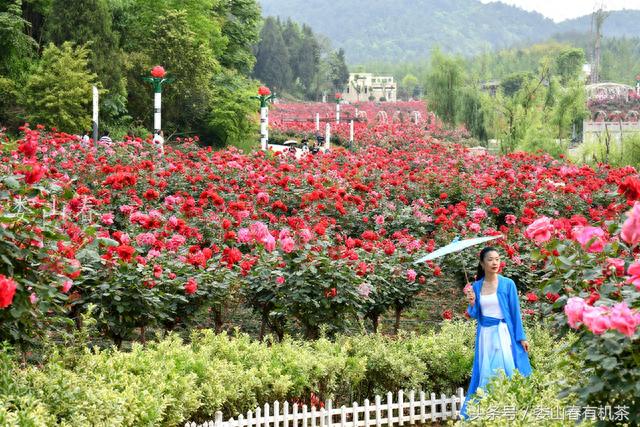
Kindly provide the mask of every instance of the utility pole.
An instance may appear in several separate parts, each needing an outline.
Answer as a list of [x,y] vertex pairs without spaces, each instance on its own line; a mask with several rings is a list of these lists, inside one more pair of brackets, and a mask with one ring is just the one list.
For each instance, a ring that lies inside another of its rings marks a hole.
[[594,40],[593,63],[591,73],[591,83],[594,84],[599,82],[600,68],[601,44],[602,28],[604,22],[609,15],[609,12],[605,12],[601,4],[598,9],[592,15],[591,27],[592,35],[595,29]]

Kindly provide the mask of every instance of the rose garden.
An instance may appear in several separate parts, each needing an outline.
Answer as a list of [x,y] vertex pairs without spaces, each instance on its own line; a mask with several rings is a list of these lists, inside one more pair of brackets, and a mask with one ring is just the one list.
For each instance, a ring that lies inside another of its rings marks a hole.
[[[413,264],[422,255],[459,238],[501,234],[495,242],[505,255],[501,271],[516,281],[531,344],[532,377],[496,378],[477,403],[480,408],[506,402],[517,409],[517,425],[596,423],[584,408],[611,411],[609,419],[633,425],[640,421],[640,327],[640,180],[637,169],[581,166],[543,154],[478,155],[465,146],[465,131],[446,131],[422,102],[398,103],[386,114],[378,114],[386,104],[361,103],[353,144],[348,144],[349,122],[334,125],[331,150],[300,158],[270,151],[216,150],[199,146],[197,138],[178,138],[166,144],[162,156],[146,135],[109,144],[83,144],[76,136],[26,123],[17,139],[0,134],[2,162],[0,166],[0,339],[6,343],[0,353],[0,421],[9,425],[176,425],[213,420],[218,410],[228,419],[275,400],[321,407],[331,398],[337,406],[400,390],[423,390],[449,394],[468,384],[473,354],[473,323],[465,315],[464,274],[476,266],[477,250],[471,249],[424,264]],[[279,104],[271,106],[271,139],[313,136],[315,112],[331,117],[332,104]],[[541,410],[578,407],[573,419],[542,420]],[[419,304],[425,317],[438,320],[407,329],[402,321]],[[344,105],[342,116],[356,118],[354,107]],[[421,120],[408,120],[417,111]]]

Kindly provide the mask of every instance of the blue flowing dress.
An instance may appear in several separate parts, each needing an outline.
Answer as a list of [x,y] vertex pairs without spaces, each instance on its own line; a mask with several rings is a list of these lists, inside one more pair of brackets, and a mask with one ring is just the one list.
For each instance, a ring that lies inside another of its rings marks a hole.
[[511,279],[498,275],[497,298],[504,319],[483,316],[480,304],[480,296],[484,278],[474,282],[472,286],[475,294],[475,304],[467,307],[467,312],[471,318],[477,319],[477,325],[474,360],[471,380],[460,415],[462,419],[468,418],[466,410],[467,403],[473,396],[478,388],[484,388],[489,380],[498,373],[499,368],[503,370],[510,378],[516,368],[524,377],[531,375],[531,367],[528,355],[520,342],[527,339],[522,324],[519,301],[516,285]]

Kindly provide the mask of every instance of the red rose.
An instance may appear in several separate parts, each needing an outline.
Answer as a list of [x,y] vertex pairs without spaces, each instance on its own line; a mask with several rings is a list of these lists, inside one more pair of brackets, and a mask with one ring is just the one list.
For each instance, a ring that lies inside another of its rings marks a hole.
[[134,248],[128,245],[121,245],[116,248],[116,252],[117,252],[119,257],[122,261],[127,262],[131,261],[132,257],[135,252]]
[[450,320],[452,319],[453,315],[451,310],[448,309],[444,311],[443,310],[442,315],[443,319]]
[[154,66],[151,71],[151,75],[156,78],[163,78],[166,74],[166,73],[165,69],[161,66],[157,65],[158,66]]
[[0,309],[3,309],[7,307],[12,304],[15,293],[17,286],[16,282],[10,278],[8,278],[4,275],[0,275]]
[[271,92],[269,88],[265,86],[260,86],[258,90],[258,94],[261,96],[267,96],[271,94]]
[[47,170],[37,163],[33,163],[29,171],[24,171],[25,179],[26,184],[33,184],[39,182],[45,174],[46,171]]
[[538,301],[538,297],[535,293],[531,292],[530,292],[526,294],[527,301],[531,302],[535,302]]
[[187,282],[184,286],[185,292],[188,295],[194,294],[197,290],[198,288],[197,283],[194,278],[189,278]]
[[335,94],[335,99],[340,99],[342,98],[342,94],[338,92],[336,93]]
[[547,298],[551,303],[555,303],[560,297],[561,296],[557,293],[553,293],[549,292],[545,294]]
[[325,290],[325,294],[324,292],[326,298],[332,298],[336,296],[337,294],[337,290],[336,288],[332,288],[328,290]]

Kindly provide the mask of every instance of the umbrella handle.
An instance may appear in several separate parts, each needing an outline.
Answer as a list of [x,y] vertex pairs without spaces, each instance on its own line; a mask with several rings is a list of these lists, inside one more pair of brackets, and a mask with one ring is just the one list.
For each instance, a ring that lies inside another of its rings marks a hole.
[[467,283],[470,283],[469,280],[467,273],[466,268],[464,261],[464,259],[461,255],[460,258],[462,262],[464,275],[465,275],[465,280],[466,280],[465,285],[465,287]]

